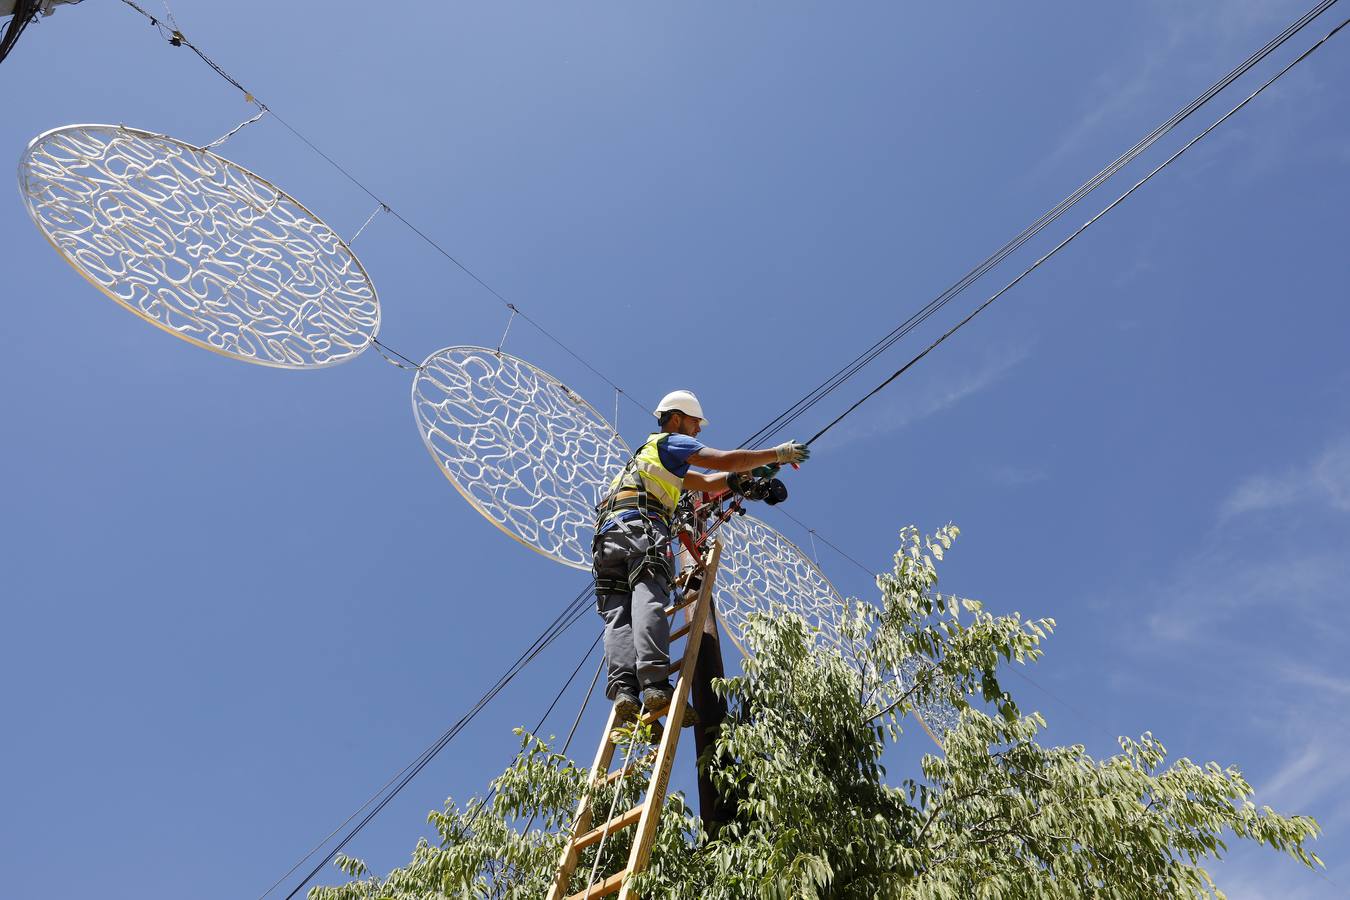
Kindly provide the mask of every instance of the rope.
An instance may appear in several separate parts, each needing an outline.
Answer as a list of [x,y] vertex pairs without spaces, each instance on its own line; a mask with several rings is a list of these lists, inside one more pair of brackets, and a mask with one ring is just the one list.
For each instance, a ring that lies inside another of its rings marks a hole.
[[1309,56],[1350,23],[1350,19],[1346,19],[1274,75],[1239,103],[1193,138],[1058,244],[986,300],[968,315],[890,376],[845,410],[806,442],[808,446],[826,433],[864,403],[902,375],[934,349],[943,343],[1036,269],[1042,265],[1197,143],[1226,121]]
[[381,212],[389,212],[388,207],[381,203],[372,212],[348,242],[348,245],[354,244],[364,231]]
[[1332,6],[1338,0],[1323,0],[1297,19],[1271,40],[1075,190],[888,334],[804,396],[745,442],[745,447],[766,441],[781,431],[904,337],[980,278],[1050,225],[1089,194],[1178,126],[1240,77],[1249,71]]
[[386,361],[397,368],[407,370],[421,370],[422,366],[384,344],[372,336],[371,343]]
[[[628,742],[625,752],[619,778],[616,783],[609,811],[604,821],[606,825],[613,820],[615,811],[628,771],[636,738],[635,734]],[[610,831],[607,826],[602,835],[596,851],[583,900],[587,900],[591,897],[603,852]]]
[[820,567],[818,552],[815,541],[815,529],[807,529],[808,535],[810,541],[813,560],[818,570]]
[[223,144],[244,128],[260,120],[267,114],[268,110],[264,107],[260,106],[257,114],[247,120],[243,121],[230,131],[199,149],[208,150]]
[[517,308],[512,304],[506,304],[510,310],[510,316],[509,316],[504,330],[496,348],[496,353],[500,356],[503,347],[510,330],[513,321],[517,314]]

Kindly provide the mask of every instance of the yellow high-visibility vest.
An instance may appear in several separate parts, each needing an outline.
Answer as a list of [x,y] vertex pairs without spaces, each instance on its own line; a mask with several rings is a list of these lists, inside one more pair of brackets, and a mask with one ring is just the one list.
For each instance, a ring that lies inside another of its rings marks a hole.
[[[674,514],[683,489],[683,478],[666,468],[660,459],[660,450],[670,433],[658,432],[650,435],[630,463],[611,483],[609,497],[624,489],[629,489],[646,494],[649,499],[656,499],[665,515],[670,516]],[[623,504],[623,506],[634,506],[637,504]]]

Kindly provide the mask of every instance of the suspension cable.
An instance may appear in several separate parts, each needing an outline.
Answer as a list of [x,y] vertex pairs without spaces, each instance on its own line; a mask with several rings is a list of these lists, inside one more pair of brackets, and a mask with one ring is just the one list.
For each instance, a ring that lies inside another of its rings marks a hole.
[[884,337],[836,372],[744,442],[743,446],[752,446],[766,441],[789,425],[913,330],[1014,252],[1020,248],[1228,87],[1330,8],[1338,0],[1322,0],[1268,42],[1071,193]]
[[826,433],[864,403],[902,375],[934,349],[948,339],[1036,269],[1047,261],[1192,147],[1243,108],[1297,65],[1321,47],[1350,22],[1348,17],[1222,116],[1189,141],[1141,179],[986,300],[963,319],[878,385],[850,406],[806,442],[808,446]]
[[340,852],[363,830],[365,826],[397,796],[521,671],[559,637],[584,616],[589,606],[591,588],[587,585],[520,655],[492,687],[479,698],[463,716],[417,757],[387,781],[377,792],[259,896],[261,900],[273,891],[330,840],[372,804],[377,803],[318,863],[287,895],[287,900],[293,898]]

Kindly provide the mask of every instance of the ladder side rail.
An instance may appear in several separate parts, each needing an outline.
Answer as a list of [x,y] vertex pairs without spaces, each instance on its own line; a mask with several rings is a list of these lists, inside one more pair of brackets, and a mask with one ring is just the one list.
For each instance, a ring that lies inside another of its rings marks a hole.
[[[643,810],[638,822],[627,867],[627,874],[631,875],[645,870],[649,860],[677,748],[700,642],[711,605],[711,597],[720,559],[721,543],[715,540],[707,556],[699,593],[695,603],[680,674],[670,706],[670,710],[653,769]],[[639,900],[626,880],[619,894],[619,900]]]
[[575,846],[576,839],[591,829],[590,804],[595,786],[607,776],[616,747],[609,736],[615,725],[615,713],[611,707],[597,752],[573,819],[573,823],[561,856],[555,882],[548,896],[550,900],[562,900],[565,896],[578,860],[578,852]]

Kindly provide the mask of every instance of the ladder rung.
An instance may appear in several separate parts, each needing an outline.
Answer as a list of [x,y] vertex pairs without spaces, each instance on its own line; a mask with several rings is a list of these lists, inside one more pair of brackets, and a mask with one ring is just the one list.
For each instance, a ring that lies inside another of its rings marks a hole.
[[680,672],[684,661],[683,657],[680,659],[672,662],[667,673],[673,675]]
[[627,775],[630,775],[651,761],[655,757],[655,752],[647,752],[642,758],[632,761],[626,766],[608,773],[597,783],[601,785],[607,785],[612,783]]
[[684,636],[688,633],[691,624],[687,622],[686,623],[671,633],[670,640],[674,641]]
[[587,889],[570,896],[566,900],[588,900],[588,898],[598,898],[611,895],[619,891],[622,886],[623,880],[628,875],[628,869],[624,870],[608,877],[603,880],[592,885]]
[[697,601],[697,593],[692,597],[682,599],[673,605],[666,608],[664,613],[668,616],[674,615],[675,613],[692,605]]
[[640,804],[631,809],[580,836],[573,841],[573,850],[580,850],[599,841],[607,834],[635,824],[641,816],[644,805]]

